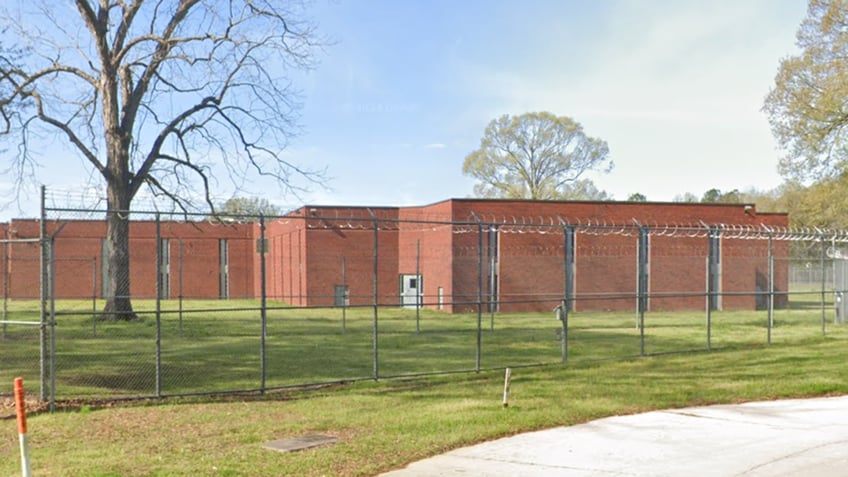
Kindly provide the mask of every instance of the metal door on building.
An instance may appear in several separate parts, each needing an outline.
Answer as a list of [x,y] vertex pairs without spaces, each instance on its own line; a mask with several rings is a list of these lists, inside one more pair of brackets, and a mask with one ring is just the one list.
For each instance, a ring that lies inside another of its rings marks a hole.
[[414,308],[422,306],[423,289],[422,276],[414,274],[403,274],[400,278],[400,290],[401,306],[408,308]]

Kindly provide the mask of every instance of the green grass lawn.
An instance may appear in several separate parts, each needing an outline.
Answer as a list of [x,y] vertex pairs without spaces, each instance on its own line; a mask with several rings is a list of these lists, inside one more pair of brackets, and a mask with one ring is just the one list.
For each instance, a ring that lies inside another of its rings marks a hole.
[[[478,318],[476,314],[446,314],[433,311],[379,308],[375,353],[373,309],[296,309],[273,303],[267,314],[264,363],[265,389],[320,383],[374,379],[375,370],[379,378],[470,371],[485,370],[563,362],[561,326],[552,313],[484,314],[478,355]],[[262,389],[262,324],[258,303],[251,300],[162,302],[159,367],[157,380],[157,328],[153,302],[135,301],[142,320],[120,323],[96,321],[96,302],[57,302],[55,392],[56,400],[129,398]],[[567,361],[573,363],[700,350],[760,346],[770,339],[773,344],[801,343],[822,337],[822,314],[813,297],[808,302],[796,301],[794,306],[775,312],[773,329],[769,330],[766,311],[712,312],[709,333],[705,312],[646,312],[644,333],[637,326],[636,313],[572,313],[569,318]],[[10,382],[21,375],[34,393],[39,391],[40,350],[38,327],[9,326],[0,341],[0,382]],[[10,320],[38,320],[33,303],[10,303]],[[828,338],[848,338],[848,327],[826,324]]]
[[[339,476],[372,475],[457,447],[530,430],[578,423],[606,416],[693,405],[848,393],[845,339],[813,336],[783,343],[628,359],[513,369],[510,407],[501,408],[503,371],[497,370],[474,373],[361,382],[311,389],[280,391],[262,396],[220,399],[178,398],[155,401],[156,405],[128,404],[99,409],[87,408],[30,416],[29,427],[33,473],[40,476],[195,476],[199,475],[264,476],[268,475]],[[261,447],[264,442],[316,433],[338,437],[339,441],[331,446],[282,455]],[[19,453],[14,419],[0,420],[0,475],[19,475]]]
[[[423,376],[416,374],[475,370],[477,363],[478,315],[456,315],[391,308],[378,310],[377,371],[380,377],[405,376],[374,381],[373,309],[295,309],[276,305],[267,313],[265,386],[278,389],[266,393],[224,397],[186,397],[118,404],[95,399],[148,396],[156,394],[156,320],[153,314],[131,324],[93,321],[95,303],[57,302],[56,353],[56,395],[62,411],[31,416],[29,428],[35,476],[320,475],[372,475],[456,447],[525,431],[583,422],[605,416],[701,404],[848,393],[847,325],[826,324],[826,335],[822,335],[822,313],[815,296],[775,312],[770,345],[767,312],[712,312],[708,346],[705,312],[647,313],[644,332],[637,327],[636,313],[572,313],[569,320],[567,364],[563,365],[559,322],[550,314],[484,314],[480,336],[480,372]],[[181,315],[175,302],[163,302],[159,381],[164,395],[259,389],[261,382],[261,319],[255,301],[186,302]],[[9,325],[0,341],[0,383],[8,383],[8,397],[14,376],[23,376],[29,392],[38,392],[39,349],[38,328]],[[262,442],[320,432],[340,438],[333,446],[286,455],[261,448]],[[17,433],[12,410],[6,407],[0,425],[0,476],[19,473]],[[37,319],[31,303],[9,303],[10,320]],[[514,367],[510,407],[501,407],[504,366]],[[290,389],[286,386],[340,381],[347,383]],[[135,302],[138,311],[151,311],[153,302]]]

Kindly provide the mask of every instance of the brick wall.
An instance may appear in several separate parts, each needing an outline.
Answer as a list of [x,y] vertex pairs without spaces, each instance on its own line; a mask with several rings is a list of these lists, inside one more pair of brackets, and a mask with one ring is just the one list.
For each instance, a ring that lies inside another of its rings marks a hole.
[[[703,309],[709,239],[701,235],[672,234],[673,228],[718,223],[754,228],[789,225],[786,214],[757,214],[753,206],[717,204],[505,201],[454,199],[419,207],[304,207],[284,217],[268,220],[265,225],[267,294],[270,299],[302,306],[334,305],[336,286],[347,285],[352,306],[370,306],[374,299],[374,217],[378,218],[378,302],[382,305],[400,305],[400,275],[421,273],[425,307],[452,312],[476,311],[481,277],[487,312],[490,302],[504,312],[528,310],[550,311],[564,295],[566,266],[574,272],[573,293],[579,297],[574,310],[634,310],[636,305],[638,225],[651,228],[648,263],[650,310]],[[261,236],[260,225],[161,222],[161,237],[169,240],[170,261],[168,295],[213,299],[221,294],[221,240],[228,241],[229,297],[260,297],[262,283],[258,240]],[[101,261],[105,223],[98,221],[49,221],[48,233],[59,232],[55,243],[57,298],[86,298],[101,292],[103,267]],[[768,241],[744,240],[727,235],[721,238],[721,276],[719,291],[729,294],[720,301],[724,309],[752,309],[763,305],[756,293],[768,283]],[[130,225],[131,289],[136,297],[154,297],[156,288],[156,223],[140,220]],[[18,243],[9,246],[8,284],[11,297],[37,297],[39,289],[39,245]],[[16,220],[2,227],[11,239],[39,237],[39,221]],[[565,264],[564,226],[574,227],[574,265]],[[788,290],[788,268],[784,259],[775,266],[775,289]],[[772,245],[775,256],[789,257],[788,242],[775,241]]]
[[[311,206],[298,209],[286,217],[269,223],[266,233],[271,249],[267,259],[270,295],[297,306],[332,306],[335,301],[335,287],[345,285],[349,288],[350,306],[372,305],[374,301],[374,246],[375,235],[373,218],[367,208],[323,207]],[[377,300],[382,305],[398,305],[398,235],[397,208],[371,208],[378,219],[377,245],[378,261]]]
[[425,308],[454,312],[453,304],[450,297],[454,296],[453,277],[457,256],[454,252],[454,226],[450,223],[452,219],[452,209],[450,200],[423,207],[406,207],[399,210],[399,251],[398,274],[415,274],[417,268],[423,279],[423,300]]
[[[651,310],[703,309],[705,300],[702,294],[706,291],[706,262],[708,243],[707,237],[687,238],[686,233],[672,233],[674,229],[688,226],[700,227],[704,224],[735,224],[741,227],[758,228],[764,225],[788,227],[788,217],[784,214],[757,214],[753,206],[740,204],[556,202],[464,200],[454,200],[454,219],[504,223],[503,230],[516,229],[525,233],[500,233],[499,272],[499,291],[503,310],[530,310],[547,311],[552,303],[545,298],[563,294],[563,237],[556,234],[560,222],[575,225],[574,293],[581,298],[574,305],[574,310],[636,310],[638,240],[633,230],[617,234],[626,227],[646,226],[655,228],[650,240],[648,264],[648,292],[655,295],[648,302]],[[721,248],[722,264],[719,291],[727,293],[721,300],[723,309],[754,309],[758,304],[755,292],[768,272],[766,240],[735,240],[723,238]],[[469,263],[456,273],[455,286],[469,294],[476,289],[476,274],[468,273]],[[775,268],[776,290],[788,290],[788,271],[785,266]],[[469,262],[473,260],[473,238],[464,238],[460,253]],[[779,254],[788,244],[777,242],[774,247]],[[582,227],[589,224],[596,228]]]
[[[160,238],[167,239],[170,258],[168,289],[164,291],[174,299],[178,296],[202,298],[217,298],[220,294],[220,240],[227,240],[229,244],[229,278],[230,296],[252,296],[252,269],[247,245],[253,242],[250,225],[241,224],[181,223],[163,221],[160,227]],[[104,274],[102,259],[106,227],[103,221],[48,221],[47,235],[55,235],[54,244],[56,298],[80,298],[101,297]],[[151,221],[138,221],[130,223],[130,241],[131,293],[137,298],[155,298],[157,284],[157,258],[156,223]],[[34,298],[39,297],[40,268],[38,243],[18,243],[10,245],[10,297]],[[10,238],[28,239],[39,237],[39,222],[35,220],[14,220],[9,225]]]

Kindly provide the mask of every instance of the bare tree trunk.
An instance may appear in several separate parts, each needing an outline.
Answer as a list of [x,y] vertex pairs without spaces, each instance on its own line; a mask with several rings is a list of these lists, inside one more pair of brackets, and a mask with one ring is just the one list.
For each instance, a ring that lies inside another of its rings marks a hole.
[[106,302],[102,315],[102,319],[115,320],[133,320],[138,318],[133,309],[131,301],[129,233],[130,188],[125,179],[128,175],[119,165],[113,172],[113,177],[117,176],[118,180],[110,181],[108,185],[108,208],[106,238],[106,259],[107,271]]
[[132,307],[130,293],[130,265],[129,242],[129,219],[125,211],[110,210],[107,217],[106,250],[107,268],[108,274],[106,292],[106,302],[102,315],[102,319],[117,320],[132,320],[138,318]]

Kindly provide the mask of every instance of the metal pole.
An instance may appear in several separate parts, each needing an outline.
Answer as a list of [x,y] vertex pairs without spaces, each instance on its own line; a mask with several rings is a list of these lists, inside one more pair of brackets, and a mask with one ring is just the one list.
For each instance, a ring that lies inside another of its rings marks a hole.
[[774,266],[773,243],[773,238],[771,233],[769,233],[768,240],[768,279],[769,283],[768,298],[768,335],[767,340],[768,344],[772,344],[772,331],[774,324]]
[[46,221],[46,190],[44,186],[41,186],[41,203],[40,244],[40,320],[40,392],[42,401],[46,401],[48,397],[47,392],[47,380],[48,368],[47,359],[52,359],[47,353],[47,306],[48,292],[47,288],[48,284],[48,258],[47,256],[49,244],[47,240]]
[[183,336],[183,239],[179,239],[178,258],[178,302],[179,336]]
[[497,256],[497,227],[491,224],[488,236],[488,247],[487,247],[489,258],[488,262],[489,266],[488,275],[489,275],[488,304],[490,316],[490,331],[494,331],[494,319],[496,304],[496,298],[495,293],[497,285],[496,278]]
[[560,317],[560,326],[562,326],[562,333],[560,333],[560,355],[564,364],[568,359],[568,328],[566,325],[566,320],[568,316],[568,228],[563,226],[562,231],[562,300],[559,305],[560,307],[558,319]]
[[341,299],[342,313],[342,333],[344,334],[346,331],[346,316],[347,298],[348,294],[346,280],[346,267],[345,258],[344,255],[341,259],[341,267],[342,295]]
[[[561,324],[562,328],[561,339],[561,345],[562,363],[567,362],[568,352],[568,321],[571,304],[573,284],[573,270],[572,265],[574,261],[574,250],[573,246],[574,228],[571,226],[564,226],[563,231],[564,239],[563,243],[564,249],[563,276],[563,300],[561,303]],[[560,219],[561,223],[565,222]]]
[[705,280],[706,284],[705,291],[706,328],[706,349],[711,351],[711,303],[712,298],[711,284],[712,286],[710,271],[711,263],[709,250],[711,247],[711,241],[708,237],[708,253],[705,259]]
[[711,321],[713,309],[717,309],[718,293],[717,286],[719,285],[718,281],[720,244],[720,230],[716,227],[710,227],[707,234],[708,240],[707,269],[707,322],[708,333],[707,342],[707,349],[711,350]]
[[264,394],[266,387],[267,370],[266,353],[267,321],[267,293],[266,270],[266,238],[265,234],[266,230],[264,218],[264,214],[260,213],[260,242],[261,246],[260,261],[261,310],[261,332],[260,355],[261,379],[260,391]]
[[640,227],[639,232],[638,244],[637,271],[637,296],[638,326],[640,330],[640,355],[645,356],[645,326],[644,319],[647,302],[647,291],[648,231],[647,227]]
[[96,337],[96,313],[97,307],[96,303],[97,297],[97,281],[96,283],[97,266],[96,257],[93,257],[92,262],[92,326],[93,336]]
[[416,304],[415,308],[416,312],[416,333],[420,333],[420,313],[421,291],[423,285],[423,281],[420,275],[420,238],[416,242],[416,271],[415,271],[417,283],[416,292]]
[[54,237],[50,236],[50,241],[48,266],[50,271],[49,276],[49,285],[50,329],[50,369],[49,373],[50,377],[50,389],[49,412],[55,411],[55,388],[56,378],[55,374],[56,356],[56,336],[55,327],[56,323],[55,302],[55,244]]
[[826,245],[824,234],[820,234],[820,240],[821,244],[820,257],[821,287],[821,296],[820,300],[821,308],[821,324],[822,336],[826,335],[826,292],[826,271],[825,267]]
[[369,207],[368,211],[372,218],[374,230],[373,233],[373,248],[372,252],[373,256],[372,286],[373,294],[372,338],[372,353],[373,379],[377,380],[379,377],[378,331],[378,307],[379,303],[378,298],[378,275],[379,267],[378,254],[379,250],[378,246],[379,228],[378,221],[375,213]]
[[5,233],[6,242],[4,244],[4,255],[3,288],[2,320],[4,322],[2,326],[2,336],[5,340],[7,331],[7,326],[5,322],[7,319],[7,307],[9,287],[10,251],[10,231],[7,229]]
[[156,273],[157,277],[156,284],[156,300],[155,305],[156,327],[156,352],[155,365],[156,363],[155,378],[156,396],[162,397],[162,379],[161,372],[162,368],[161,355],[161,299],[163,291],[162,275],[163,271],[162,267],[163,263],[163,254],[161,232],[161,224],[160,215],[158,212],[155,217],[156,221],[155,225],[156,245]]
[[483,226],[478,216],[473,212],[471,213],[478,225],[478,257],[477,312],[477,327],[476,346],[475,369],[479,373],[481,369],[482,343],[482,324],[483,302],[483,230]]

